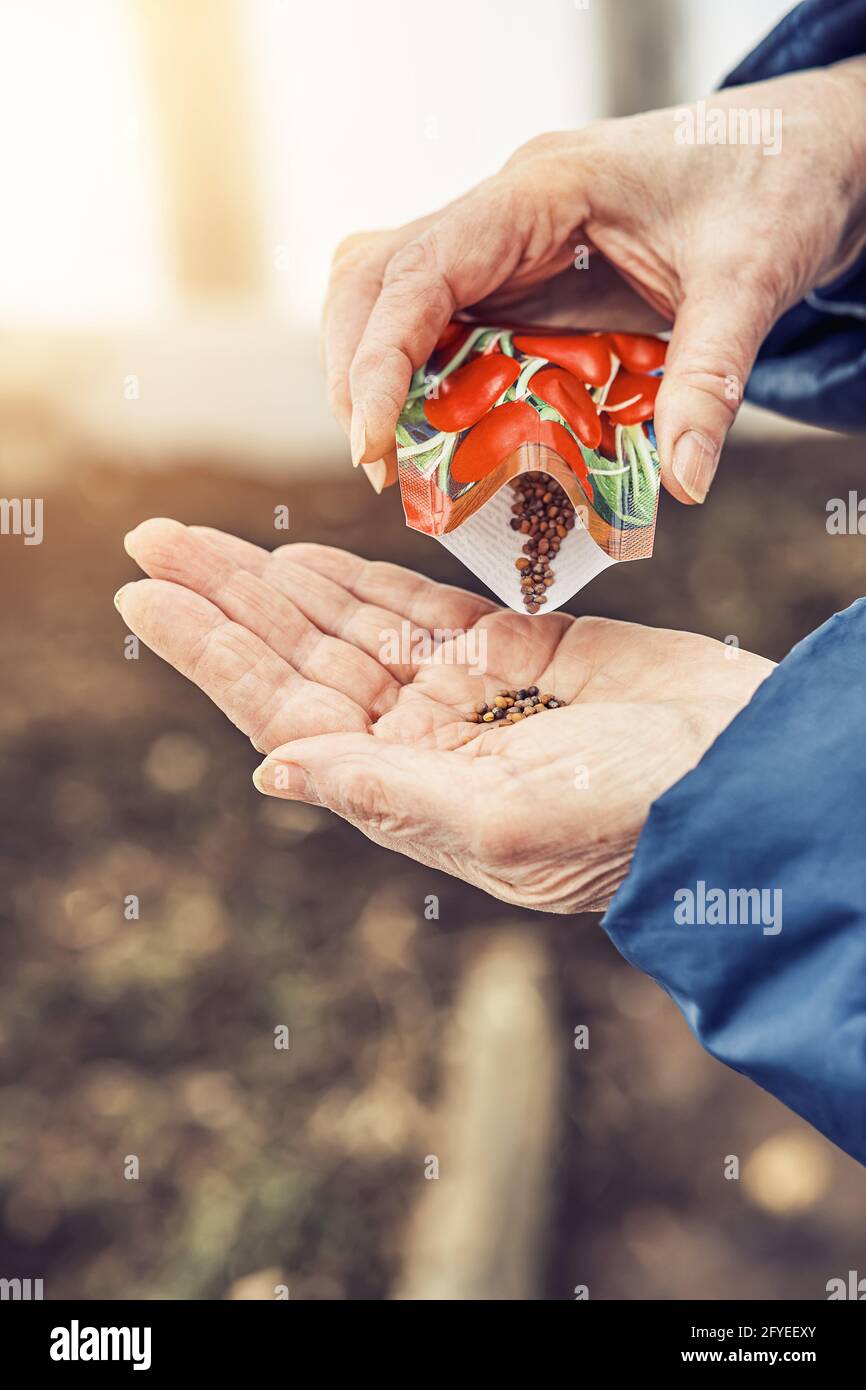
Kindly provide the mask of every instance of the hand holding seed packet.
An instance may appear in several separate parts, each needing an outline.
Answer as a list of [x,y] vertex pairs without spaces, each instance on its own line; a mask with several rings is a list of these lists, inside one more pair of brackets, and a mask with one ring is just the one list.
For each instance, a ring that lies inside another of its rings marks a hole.
[[558,608],[603,569],[618,561],[645,558],[652,553],[660,475],[652,420],[667,344],[657,336],[606,332],[568,333],[450,323],[429,358],[415,373],[396,430],[399,481],[407,524],[438,539],[511,608],[533,614]]

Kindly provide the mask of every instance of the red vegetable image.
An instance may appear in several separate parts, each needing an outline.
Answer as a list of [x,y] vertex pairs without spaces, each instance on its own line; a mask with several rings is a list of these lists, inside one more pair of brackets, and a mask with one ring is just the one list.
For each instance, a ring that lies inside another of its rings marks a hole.
[[438,397],[425,401],[424,413],[428,423],[436,429],[451,433],[465,429],[475,424],[495,403],[507,388],[515,382],[520,373],[520,364],[513,358],[497,352],[488,356],[477,357],[442,380]]
[[536,410],[527,401],[510,401],[483,416],[458,446],[451,464],[451,478],[459,484],[476,482],[491,472],[523,443],[538,439],[540,420]]
[[661,383],[661,378],[634,374],[628,371],[620,369],[609,391],[602,410],[611,411],[612,407],[620,407],[627,401],[632,402],[623,408],[612,410],[613,424],[630,425],[640,423],[653,417],[656,397]]
[[472,331],[471,326],[452,321],[446,326],[436,344],[433,351],[441,354],[449,359],[453,358],[464,344]]
[[445,327],[435,345],[434,351],[446,351],[460,335],[465,332],[465,326],[457,322],[452,320]]
[[597,386],[606,385],[611,372],[611,361],[609,349],[603,337],[575,336],[515,335],[514,346],[526,355],[542,357],[570,372],[582,382]]
[[592,496],[588,470],[579,446],[565,428],[558,421],[548,420],[540,420],[539,442],[546,444],[555,449],[576,474],[588,497]]
[[629,371],[640,373],[649,373],[657,370],[664,365],[668,344],[651,335],[629,334],[613,334],[609,336],[615,352],[624,367]]
[[571,373],[559,367],[542,368],[531,377],[529,386],[532,393],[558,411],[580,440],[589,449],[596,449],[602,437],[602,425],[594,403],[586,389]]
[[604,414],[600,417],[602,428],[601,440],[599,446],[599,452],[610,460],[616,459],[616,445],[614,419],[617,418]]

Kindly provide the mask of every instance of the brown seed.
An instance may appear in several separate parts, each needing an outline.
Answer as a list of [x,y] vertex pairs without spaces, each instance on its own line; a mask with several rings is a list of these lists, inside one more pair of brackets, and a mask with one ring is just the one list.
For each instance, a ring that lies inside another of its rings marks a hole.
[[517,566],[520,574],[520,590],[526,612],[534,613],[546,604],[546,591],[554,582],[552,564],[568,531],[574,524],[574,509],[562,486],[547,474],[534,471],[520,475],[520,483],[512,482],[511,523],[525,539],[521,550],[525,563]]
[[526,570],[529,566],[529,561],[526,559],[521,557],[516,560],[515,565],[518,570]]

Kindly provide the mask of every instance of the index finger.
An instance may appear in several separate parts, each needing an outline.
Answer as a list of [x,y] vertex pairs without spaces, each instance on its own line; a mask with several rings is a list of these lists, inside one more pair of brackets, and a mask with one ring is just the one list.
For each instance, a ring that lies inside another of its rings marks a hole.
[[384,268],[381,289],[370,311],[348,374],[352,407],[351,436],[353,462],[374,462],[394,447],[395,429],[414,371],[426,361],[454,312],[484,298],[509,279],[522,258],[524,247],[521,229],[515,226],[515,205],[506,187],[492,180],[450,206],[395,251]]
[[322,318],[321,348],[331,411],[347,435],[350,427],[351,409],[348,380],[350,365],[373,305],[380,291],[384,269],[392,253],[393,234],[374,232],[350,237],[340,245],[334,255]]
[[351,403],[349,388],[349,369],[373,307],[380,293],[386,267],[395,252],[421,232],[439,214],[431,214],[394,229],[355,233],[341,242],[334,254],[322,318],[321,349],[332,412],[348,435],[350,427]]

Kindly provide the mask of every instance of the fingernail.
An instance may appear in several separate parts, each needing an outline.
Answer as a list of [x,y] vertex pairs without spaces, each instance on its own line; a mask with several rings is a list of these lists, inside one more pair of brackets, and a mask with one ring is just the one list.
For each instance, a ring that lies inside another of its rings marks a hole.
[[384,459],[368,464],[363,464],[362,467],[374,490],[377,494],[381,494],[385,485],[387,473],[387,466]]
[[353,466],[357,467],[366,449],[366,438],[365,419],[363,411],[356,407],[353,411],[350,430],[350,447]]
[[297,765],[278,760],[266,760],[253,772],[252,780],[257,790],[267,795],[282,795],[288,798],[318,804],[318,799],[314,785],[306,770]]
[[131,585],[126,584],[117,591],[114,597],[114,603],[116,608],[121,612],[121,598],[124,592]]
[[687,494],[697,503],[702,503],[707,496],[715,474],[718,462],[718,450],[702,434],[690,429],[678,438],[673,451],[672,468],[674,475]]

